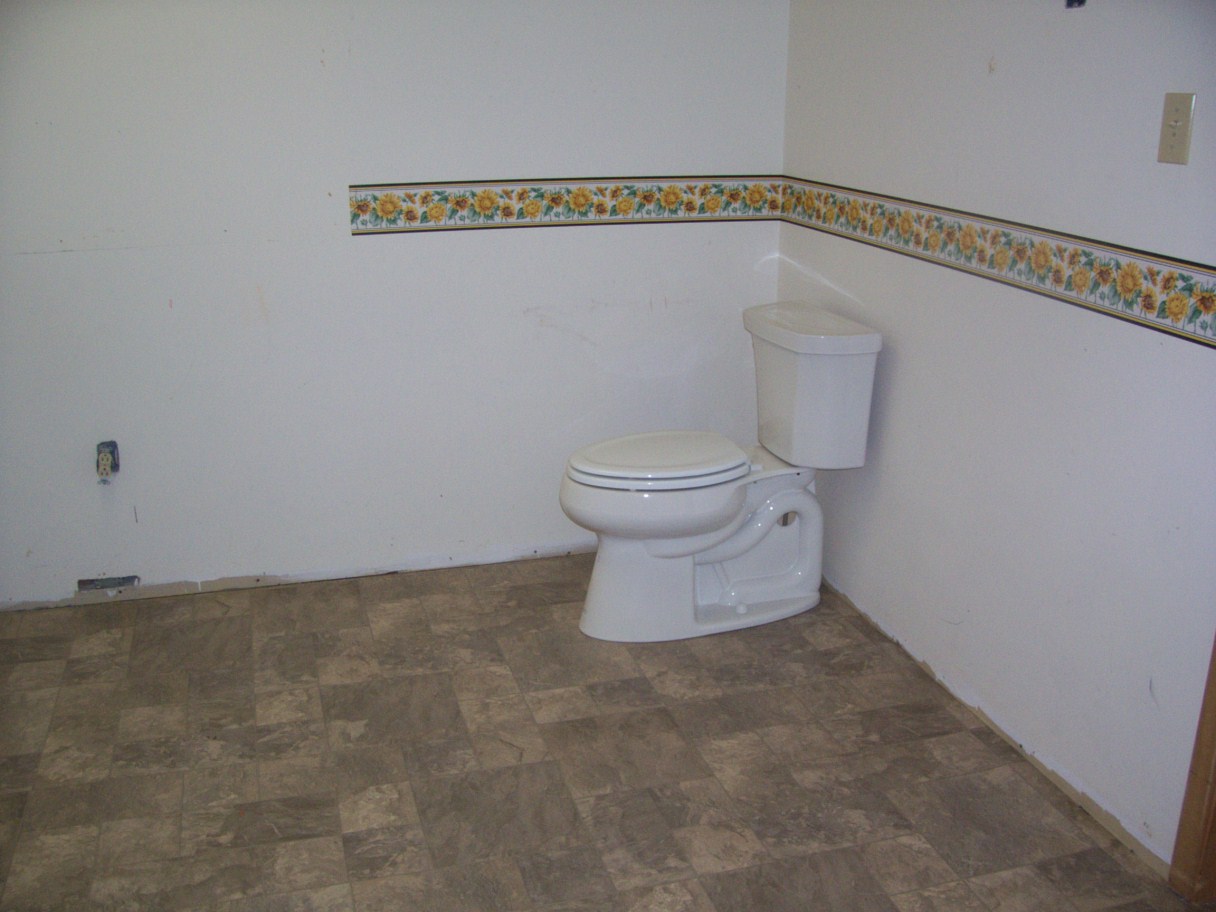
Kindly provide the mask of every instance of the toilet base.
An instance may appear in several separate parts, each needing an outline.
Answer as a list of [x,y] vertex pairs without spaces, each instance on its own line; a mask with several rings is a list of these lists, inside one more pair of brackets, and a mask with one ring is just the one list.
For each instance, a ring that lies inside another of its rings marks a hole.
[[[761,580],[745,580],[737,588],[751,597],[729,599],[729,605],[717,599],[728,594],[714,579],[728,575],[731,561],[698,564],[696,557],[655,557],[643,540],[601,538],[579,628],[593,638],[618,642],[655,642],[685,639],[761,625],[802,613],[816,606],[820,599],[818,574],[778,574],[771,585],[748,585]],[[781,533],[762,543],[775,553],[787,550]],[[755,555],[749,554],[750,566],[743,569],[754,569]]]

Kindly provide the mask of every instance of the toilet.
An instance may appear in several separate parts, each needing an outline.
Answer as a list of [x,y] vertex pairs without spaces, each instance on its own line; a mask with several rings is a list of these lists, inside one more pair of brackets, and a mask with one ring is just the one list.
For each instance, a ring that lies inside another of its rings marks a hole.
[[742,322],[752,336],[757,386],[759,445],[745,450],[725,436],[709,431],[674,430],[637,434],[594,443],[575,452],[568,461],[558,497],[568,518],[597,535],[598,548],[580,625],[584,634],[607,641],[634,642],[677,640],[759,625],[807,611],[819,602],[824,517],[813,492],[815,470],[858,467],[864,464],[874,372],[882,336],[872,329],[809,303],[785,301],[745,309]]

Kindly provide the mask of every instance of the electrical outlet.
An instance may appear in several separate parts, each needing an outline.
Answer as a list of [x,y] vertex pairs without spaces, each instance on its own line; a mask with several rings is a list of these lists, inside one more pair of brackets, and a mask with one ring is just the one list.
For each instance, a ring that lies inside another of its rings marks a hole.
[[1195,94],[1191,93],[1166,93],[1159,141],[1158,162],[1179,164],[1188,165]]
[[97,444],[96,451],[96,470],[100,484],[109,484],[113,475],[119,471],[119,455],[118,446],[115,441],[105,441]]

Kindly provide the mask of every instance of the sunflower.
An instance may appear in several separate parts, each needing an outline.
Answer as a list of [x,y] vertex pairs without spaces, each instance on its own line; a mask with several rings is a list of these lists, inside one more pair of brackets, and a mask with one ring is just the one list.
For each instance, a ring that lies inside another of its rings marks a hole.
[[1129,260],[1119,268],[1116,280],[1116,287],[1121,297],[1128,299],[1133,299],[1143,284],[1143,274],[1138,264]]
[[1142,311],[1151,315],[1156,313],[1158,305],[1158,300],[1156,290],[1150,287],[1144,287],[1139,292],[1139,304]]
[[1166,297],[1165,306],[1165,313],[1175,325],[1179,324],[1185,318],[1187,311],[1188,300],[1186,296],[1179,292],[1173,292]]
[[593,200],[593,195],[591,190],[583,185],[572,190],[569,196],[569,204],[574,211],[580,213],[584,212],[590,207]]
[[911,211],[905,210],[898,216],[898,229],[901,236],[906,239],[912,234],[915,224]]
[[958,239],[959,244],[962,251],[965,255],[970,255],[976,248],[978,244],[978,233],[974,224],[968,223],[963,226]]
[[474,209],[483,217],[489,217],[498,209],[499,203],[499,194],[493,190],[486,188],[478,192],[473,201]]
[[376,201],[375,206],[377,214],[383,219],[387,221],[392,220],[396,217],[402,206],[402,200],[396,193],[388,192],[381,195]]
[[1040,241],[1034,245],[1030,258],[1031,265],[1034,272],[1040,276],[1048,272],[1052,264],[1053,254],[1051,246],[1046,241]]
[[660,196],[660,203],[663,209],[673,210],[679,207],[683,198],[683,191],[679,186],[671,185],[663,189]]

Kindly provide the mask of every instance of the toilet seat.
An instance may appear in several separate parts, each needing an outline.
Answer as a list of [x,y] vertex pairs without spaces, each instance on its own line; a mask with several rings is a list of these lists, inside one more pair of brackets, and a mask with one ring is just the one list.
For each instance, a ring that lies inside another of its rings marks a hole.
[[568,478],[579,483],[607,489],[639,491],[670,491],[706,487],[731,481],[746,475],[752,470],[747,454],[730,439],[714,432],[692,431],[662,431],[620,437],[583,447],[570,458],[567,468]]

